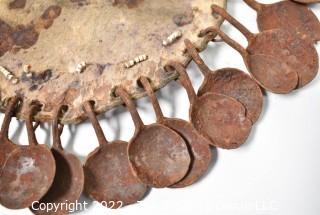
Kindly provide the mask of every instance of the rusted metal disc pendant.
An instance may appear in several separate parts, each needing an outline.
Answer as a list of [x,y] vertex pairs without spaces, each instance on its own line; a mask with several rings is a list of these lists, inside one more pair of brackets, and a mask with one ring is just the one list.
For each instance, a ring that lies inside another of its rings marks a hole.
[[176,62],[171,62],[166,66],[167,70],[174,69],[180,74],[179,79],[182,86],[186,89],[190,102],[190,119],[197,130],[206,137],[211,140],[212,144],[215,146],[226,149],[234,149],[240,147],[246,141],[250,134],[252,127],[252,123],[250,119],[246,117],[246,109],[240,102],[233,98],[225,95],[208,92],[198,98],[193,88],[190,80],[183,65]]
[[198,91],[198,96],[201,96],[209,92],[226,95],[236,99],[244,105],[246,109],[246,116],[254,123],[257,121],[261,113],[263,105],[263,95],[261,90],[259,86],[250,76],[246,74],[242,71],[234,68],[228,68],[220,69],[215,71],[211,71],[201,58],[193,44],[188,40],[185,41],[188,52],[192,57],[195,62],[205,77],[203,82]]
[[186,143],[182,137],[173,130],[159,123],[156,123],[148,125],[144,125],[130,96],[121,86],[116,88],[116,94],[123,100],[131,114],[133,120],[136,128],[134,136],[129,143],[128,149],[129,159],[133,170],[142,182],[152,187],[161,188],[173,185],[181,180],[188,172],[191,161],[190,155]]
[[[185,65],[189,62],[189,58],[183,54],[184,47],[183,38],[188,38],[195,42],[200,49],[204,49],[208,41],[197,36],[200,30],[211,25],[218,27],[223,19],[213,17],[210,8],[211,3],[226,7],[226,0],[183,0],[175,1],[141,0],[125,1],[87,0],[83,1],[27,0],[1,0],[0,5],[0,86],[1,97],[0,109],[5,110],[4,100],[20,94],[25,104],[37,99],[44,107],[34,118],[38,121],[53,121],[56,104],[69,105],[68,111],[61,120],[62,123],[77,123],[85,118],[81,105],[88,100],[95,100],[97,113],[102,113],[121,103],[120,99],[114,99],[109,93],[114,86],[123,85],[135,99],[146,95],[140,91],[135,81],[142,75],[153,78],[156,89],[163,87],[170,81],[176,78],[177,74],[168,74],[164,72],[163,67],[169,60],[174,59]],[[17,116],[22,119],[27,119],[27,106],[23,105]]]
[[[251,44],[247,49],[249,53],[256,54],[260,54],[272,56],[286,63],[290,70],[296,72],[298,76],[299,80],[297,88],[300,88],[308,84],[315,78],[318,73],[319,67],[319,58],[316,50],[314,46],[306,40],[303,40],[291,34],[287,31],[277,30],[269,30],[262,34],[258,37],[256,37],[255,42]],[[277,38],[273,40],[272,38]],[[270,39],[272,41],[270,44]]]
[[213,145],[212,144],[209,139],[206,138],[197,131],[191,123],[180,119],[167,118],[164,122],[165,125],[174,130],[184,138],[189,147],[189,152],[191,156],[191,163],[189,169],[187,173],[181,180],[170,187],[173,188],[181,188],[192,185],[200,180],[200,178],[204,176],[207,172],[210,164],[214,156],[211,152],[209,145]]
[[148,190],[148,187],[139,181],[133,174],[129,164],[127,151],[128,143],[121,141],[116,141],[96,150],[92,153],[89,156],[84,167],[85,173],[86,174],[85,193],[91,198],[102,203],[104,201],[109,203],[113,201],[117,203],[121,201],[123,206],[135,203],[143,198]]
[[83,168],[81,163],[79,159],[74,155],[63,150],[61,143],[60,137],[64,126],[58,124],[58,118],[60,115],[60,107],[52,126],[53,140],[53,146],[51,151],[55,159],[56,167],[56,172],[53,183],[49,190],[43,198],[38,202],[30,207],[30,209],[34,214],[41,215],[59,214],[61,215],[70,213],[66,207],[59,207],[53,210],[34,210],[31,208],[39,208],[39,204],[56,204],[56,205],[64,203],[71,204],[75,204],[80,197],[82,193],[84,184],[84,177]]
[[314,46],[308,40],[304,40],[292,33],[283,29],[277,29],[265,31],[257,34],[253,34],[244,26],[229,14],[222,8],[216,5],[212,6],[213,12],[219,14],[240,31],[247,39],[249,44],[246,49],[229,37],[222,31],[214,27],[203,30],[199,35],[203,36],[207,35],[211,32],[218,33],[222,39],[241,54],[249,71],[258,83],[264,88],[272,92],[282,94],[289,93],[296,89],[304,86],[312,81],[318,73],[319,65],[319,61],[317,52]]
[[[303,39],[309,39],[314,42],[320,41],[320,23],[318,19],[314,13],[305,5],[300,4],[290,0],[280,1],[276,3],[270,4],[264,4],[260,3],[255,0],[244,0],[249,6],[256,10],[258,14],[257,19],[258,26],[260,31],[262,31],[280,28],[287,30],[292,33],[296,34]],[[308,4],[308,1],[303,2]]]
[[104,135],[101,127],[96,117],[91,103],[87,101],[84,105],[84,109],[90,120],[95,130],[100,146],[90,153],[84,165],[85,181],[85,186],[84,191],[90,198],[103,203],[108,203],[104,206],[109,206],[111,201],[115,202],[115,204],[123,206],[135,203],[140,200],[146,195],[148,188],[145,184],[141,183],[137,177],[134,174],[130,166],[128,158],[128,143],[123,141],[115,141],[108,143]]
[[0,177],[0,203],[4,206],[10,209],[21,209],[29,207],[34,201],[38,201],[44,196],[51,186],[55,175],[55,161],[49,149],[45,146],[40,145],[38,146],[20,147],[11,154],[8,159]]
[[[303,87],[314,79],[318,72],[319,67],[317,51],[308,40],[315,42],[320,41],[320,22],[314,13],[307,6],[287,0],[272,4],[261,4],[254,0],[244,0],[247,4],[256,10],[258,14],[257,19],[258,26],[261,32],[266,32],[257,38],[254,44],[248,47],[248,51],[258,54],[264,54],[276,56],[284,62],[287,62],[290,67],[296,71],[299,77],[299,83],[298,87]],[[272,38],[274,38],[268,49],[267,45]],[[298,38],[289,35],[289,33],[296,35]],[[282,51],[277,50],[281,47]],[[273,29],[283,29],[281,30],[275,30]],[[288,58],[289,55],[293,57]]]
[[208,93],[200,97],[196,104],[192,106],[191,118],[194,125],[198,131],[201,131],[209,137],[215,145],[215,146],[227,149],[232,149],[237,148],[245,142],[249,135],[252,125],[250,120],[246,116],[246,111],[244,106],[239,102],[229,97],[223,95]]
[[51,186],[54,179],[56,169],[54,157],[46,145],[39,145],[35,137],[34,129],[32,123],[32,119],[33,111],[29,109],[29,117],[26,123],[27,124],[27,128],[29,140],[29,146],[20,146],[10,154],[2,170],[0,177],[0,204],[10,209],[22,209],[31,206],[33,202],[40,200],[47,192]]
[[186,176],[180,181],[172,186],[170,187],[178,188],[185,187],[193,184],[199,180],[201,176],[203,176],[205,172],[207,172],[209,165],[212,159],[212,154],[209,145],[212,144],[209,140],[205,138],[195,129],[191,123],[180,119],[172,118],[168,118],[164,117],[159,103],[151,85],[150,81],[145,77],[140,77],[139,81],[147,93],[150,99],[156,114],[157,118],[157,122],[166,126],[172,129],[184,138],[188,147],[191,158],[191,163],[188,171]]

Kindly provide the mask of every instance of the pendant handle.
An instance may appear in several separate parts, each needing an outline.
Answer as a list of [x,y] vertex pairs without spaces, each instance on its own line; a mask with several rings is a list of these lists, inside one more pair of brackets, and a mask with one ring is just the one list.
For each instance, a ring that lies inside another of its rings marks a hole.
[[130,113],[135,126],[135,133],[138,133],[144,126],[144,125],[137,110],[136,106],[131,98],[130,98],[129,94],[123,87],[119,86],[117,88],[116,86],[115,94],[120,97],[126,106]]
[[16,96],[16,97],[11,98],[8,105],[7,106],[5,114],[2,125],[1,130],[1,134],[2,138],[10,139],[9,138],[9,128],[12,118],[15,114],[15,111],[19,102],[20,102],[20,98]]
[[221,16],[222,17],[226,20],[243,34],[246,38],[248,42],[252,40],[255,36],[253,33],[249,31],[246,27],[233,17],[224,9],[216,5],[212,5],[211,8],[213,13],[215,13]]
[[214,27],[209,27],[209,28],[202,30],[199,35],[201,37],[206,36],[210,34],[216,35],[214,34],[216,34],[220,36],[222,40],[226,43],[231,47],[240,53],[243,58],[246,59],[249,54],[245,48],[237,42],[231,38],[229,36],[219,29]]
[[97,119],[96,115],[94,111],[92,102],[89,101],[84,103],[83,108],[87,115],[94,129],[100,146],[101,146],[108,143],[108,142],[100,125],[100,124]]
[[187,92],[190,103],[191,104],[192,104],[197,100],[197,96],[195,91],[192,85],[192,83],[190,79],[184,66],[178,62],[172,61],[165,66],[165,70],[167,71],[174,70],[179,73],[179,80],[181,84],[185,89]]
[[200,56],[197,49],[196,48],[189,39],[187,39],[184,41],[188,53],[192,58],[194,62],[195,62],[203,75],[206,76],[211,72],[210,68],[208,67]]
[[62,107],[59,107],[55,114],[54,120],[53,120],[52,124],[53,142],[53,147],[58,149],[63,150],[63,148],[61,142],[61,135],[63,131],[64,127],[64,125],[60,123],[60,119],[59,119],[61,115],[64,108],[64,106],[60,106]]
[[265,5],[254,0],[243,0],[247,5],[253,9],[258,12],[262,10],[262,9]]
[[28,116],[26,122],[27,133],[28,137],[29,145],[32,146],[37,146],[38,144],[38,142],[35,133],[36,128],[33,124],[33,118],[35,114],[41,110],[41,105],[34,103],[36,104],[31,104],[29,110]]
[[157,120],[157,122],[162,122],[164,120],[164,116],[162,111],[158,100],[156,96],[154,91],[153,90],[151,83],[147,77],[141,76],[139,80],[147,94],[148,94],[148,96],[151,101],[153,108],[154,109]]

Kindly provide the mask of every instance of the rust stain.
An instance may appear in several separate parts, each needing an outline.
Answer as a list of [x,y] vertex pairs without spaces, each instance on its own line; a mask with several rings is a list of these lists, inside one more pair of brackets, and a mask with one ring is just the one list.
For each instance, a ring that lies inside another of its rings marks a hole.
[[7,51],[15,51],[22,49],[27,49],[35,45],[38,40],[41,29],[48,29],[52,25],[54,21],[61,13],[61,7],[57,6],[51,6],[46,9],[42,15],[36,22],[32,21],[29,25],[18,25],[14,27],[10,25],[4,21],[0,19],[0,57],[4,55]]
[[24,8],[26,4],[26,0],[14,0],[9,3],[9,7],[10,11],[12,9],[22,9]]

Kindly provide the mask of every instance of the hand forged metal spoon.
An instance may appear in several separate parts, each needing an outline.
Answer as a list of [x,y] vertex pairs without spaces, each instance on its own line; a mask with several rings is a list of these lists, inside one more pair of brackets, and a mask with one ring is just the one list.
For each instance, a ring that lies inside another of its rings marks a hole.
[[114,141],[109,143],[106,139],[101,127],[95,115],[93,108],[93,102],[87,102],[82,106],[86,114],[90,120],[97,136],[99,143],[99,147],[89,154],[84,166],[85,180],[85,193],[91,198],[99,202],[104,202],[103,206],[112,207],[113,209],[112,201],[120,207],[135,203],[142,199],[146,194],[149,189],[145,184],[141,183],[133,173],[129,163],[127,150],[128,146],[128,143],[123,141]]
[[29,116],[26,122],[29,144],[28,146],[24,145],[19,147],[12,152],[8,158],[3,168],[0,180],[0,203],[4,206],[10,209],[22,209],[31,206],[33,202],[40,200],[47,192],[51,186],[53,182],[56,170],[55,160],[48,146],[43,144],[39,145],[36,138],[32,121],[34,113],[39,110],[39,105],[35,104],[31,104],[29,112]]
[[213,13],[215,13],[221,16],[238,29],[246,38],[248,42],[248,47],[245,49],[238,43],[229,37],[219,29],[212,27],[202,30],[199,36],[205,36],[212,32],[216,33],[228,44],[241,54],[249,71],[255,80],[265,89],[275,93],[284,94],[289,93],[296,89],[304,86],[311,82],[316,76],[318,72],[319,64],[318,55],[316,50],[312,43],[297,36],[283,29],[277,29],[264,31],[256,34],[251,33],[249,30],[219,6],[213,5],[212,8]]
[[[316,42],[320,40],[320,23],[317,17],[312,10],[305,5],[290,0],[280,1],[276,3],[270,4],[264,4],[260,3],[255,0],[242,0],[248,5],[257,12],[257,22],[259,30],[262,31],[276,29],[281,28],[296,34],[303,39],[308,39],[312,41],[312,42]],[[305,3],[309,3],[306,0]]]
[[225,95],[209,92],[197,97],[185,68],[180,64],[176,62],[169,62],[165,68],[167,72],[174,71],[179,72],[179,81],[186,90],[190,101],[190,119],[195,128],[206,137],[217,147],[225,149],[234,149],[239,147],[248,139],[252,126],[251,120],[246,117],[246,111],[244,106],[234,98]]
[[[52,210],[42,210],[38,209],[40,204],[54,204],[58,205],[64,203],[71,204],[75,203],[80,197],[83,190],[84,182],[84,176],[82,164],[78,158],[74,155],[65,151],[62,146],[60,137],[63,130],[63,125],[59,124],[59,117],[63,110],[64,110],[65,106],[60,106],[57,111],[55,118],[52,123],[53,141],[53,145],[51,151],[54,157],[56,165],[56,171],[53,183],[49,190],[43,198],[38,202],[30,207],[30,209],[34,214],[41,215],[58,214],[60,215],[69,213],[68,208],[61,206]],[[34,210],[36,208],[39,210]]]
[[248,75],[242,71],[234,68],[225,68],[214,71],[211,71],[201,58],[195,46],[191,42],[190,40],[186,39],[185,42],[188,54],[192,57],[193,61],[197,64],[200,70],[205,77],[203,82],[198,91],[198,97],[208,92],[216,93],[221,94],[232,97],[236,99],[244,105],[246,109],[246,113],[247,117],[251,120],[253,124],[257,121],[262,111],[263,103],[263,95],[261,90],[258,84]]
[[120,97],[125,104],[130,113],[135,125],[134,137],[129,141],[128,151],[130,163],[132,168],[140,180],[144,183],[152,187],[161,188],[167,187],[177,183],[185,177],[190,167],[191,160],[187,145],[183,138],[173,130],[159,123],[154,123],[150,125],[144,125],[134,104],[127,91],[121,86],[115,88],[115,94]]
[[13,143],[12,142],[9,138],[9,128],[12,118],[13,117],[18,104],[20,100],[18,97],[15,97],[11,98],[6,109],[6,110],[0,133],[0,177],[1,175],[1,171],[5,164],[9,156],[15,149],[19,147],[19,146]]
[[191,156],[191,162],[189,170],[186,176],[180,181],[172,186],[172,188],[179,188],[189,186],[193,184],[199,180],[207,171],[210,163],[212,159],[212,155],[211,150],[209,146],[211,144],[210,141],[205,138],[194,128],[192,124],[184,120],[175,118],[168,118],[164,117],[159,103],[155,94],[152,87],[151,83],[147,77],[141,77],[139,80],[140,85],[145,89],[152,104],[157,118],[157,122],[166,126],[172,129],[184,138],[189,149],[189,152]]

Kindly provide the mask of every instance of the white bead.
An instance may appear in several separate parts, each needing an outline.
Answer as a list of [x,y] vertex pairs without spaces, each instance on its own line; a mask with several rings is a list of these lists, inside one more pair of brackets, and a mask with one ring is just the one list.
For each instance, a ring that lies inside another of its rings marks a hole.
[[148,56],[144,54],[145,55],[141,55],[137,57],[136,57],[132,60],[129,61],[124,64],[126,68],[130,68],[136,65],[137,64],[142,62],[148,59]]
[[5,68],[1,66],[0,67],[0,72],[4,75],[7,80],[11,81],[12,84],[17,84],[19,81],[12,73]]
[[20,81],[16,78],[15,78],[14,79],[13,78],[11,82],[12,84],[16,84]]
[[80,63],[76,65],[75,69],[75,73],[82,73],[87,65],[87,63],[85,62],[80,62]]
[[182,37],[182,32],[179,30],[178,30],[174,32],[170,35],[164,40],[163,41],[163,46],[168,46],[172,44],[176,41],[181,37]]

